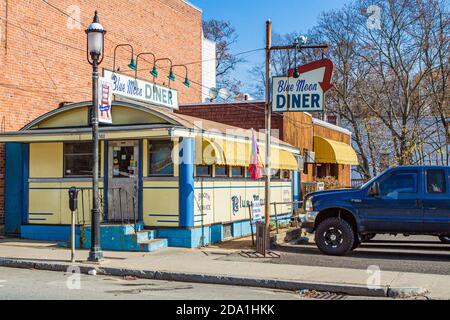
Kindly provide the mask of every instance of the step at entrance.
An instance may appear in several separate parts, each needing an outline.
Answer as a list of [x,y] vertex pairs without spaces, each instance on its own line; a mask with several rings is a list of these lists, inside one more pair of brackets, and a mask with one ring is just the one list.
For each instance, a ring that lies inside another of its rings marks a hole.
[[[157,238],[157,234],[156,230],[145,230],[142,224],[127,224],[125,225],[101,225],[100,231],[101,239],[100,238],[102,250],[121,251],[128,251],[151,252],[168,246],[168,242],[167,239]],[[81,228],[80,241],[81,246],[86,249],[90,248],[91,244],[91,226],[86,226]]]

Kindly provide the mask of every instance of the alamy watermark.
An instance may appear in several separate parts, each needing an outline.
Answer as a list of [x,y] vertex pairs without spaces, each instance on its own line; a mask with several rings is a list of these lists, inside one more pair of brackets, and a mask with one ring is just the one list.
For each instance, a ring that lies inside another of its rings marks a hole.
[[381,286],[381,270],[379,266],[375,265],[372,265],[367,268],[366,273],[369,274],[368,279],[367,277],[366,285],[368,289],[373,290],[379,289]]
[[70,274],[66,281],[66,285],[69,290],[80,290],[81,288],[81,271],[79,267],[77,266],[69,266],[66,272]]
[[69,30],[81,30],[81,10],[79,6],[75,5],[71,5],[67,7],[66,12],[68,16],[67,20],[66,25]]
[[381,17],[382,11],[381,7],[380,7],[376,5],[371,5],[367,8],[366,13],[366,15],[369,15],[366,22],[367,28],[370,30],[377,29],[375,30],[380,30],[381,28]]

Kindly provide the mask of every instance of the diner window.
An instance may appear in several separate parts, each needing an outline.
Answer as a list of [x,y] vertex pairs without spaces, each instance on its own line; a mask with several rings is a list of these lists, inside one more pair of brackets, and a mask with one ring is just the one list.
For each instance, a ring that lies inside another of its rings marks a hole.
[[93,160],[93,153],[92,151],[93,147],[92,142],[69,142],[64,144],[63,150],[64,166],[64,177],[87,177],[92,176]]
[[427,173],[427,192],[429,193],[438,194],[442,194],[446,193],[446,189],[445,172],[444,170],[428,170]]
[[169,140],[154,140],[149,142],[148,152],[149,158],[149,165],[148,176],[173,176],[174,172],[174,166],[172,156],[173,142]]
[[238,177],[243,178],[245,173],[244,168],[245,167],[232,167],[232,177]]
[[212,166],[204,165],[197,165],[196,168],[196,176],[201,177],[211,177],[212,175]]
[[291,171],[287,170],[282,170],[282,174],[281,175],[282,179],[287,179],[287,180],[291,179]]
[[219,165],[215,166],[215,177],[228,177],[229,175],[229,167],[227,166],[222,165]]
[[281,175],[281,170],[275,169],[271,169],[271,173],[272,173],[271,177],[274,179],[280,179]]

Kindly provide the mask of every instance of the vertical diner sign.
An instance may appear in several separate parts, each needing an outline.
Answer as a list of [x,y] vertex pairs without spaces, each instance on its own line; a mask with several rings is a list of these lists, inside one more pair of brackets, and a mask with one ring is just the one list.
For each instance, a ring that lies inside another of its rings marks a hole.
[[112,94],[113,84],[110,80],[100,77],[98,83],[98,121],[101,123],[105,123],[112,124]]

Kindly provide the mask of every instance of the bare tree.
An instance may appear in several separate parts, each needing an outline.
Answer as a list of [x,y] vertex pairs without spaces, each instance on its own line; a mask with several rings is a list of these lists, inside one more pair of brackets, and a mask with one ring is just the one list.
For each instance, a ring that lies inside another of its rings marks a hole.
[[245,59],[232,53],[231,50],[232,45],[237,42],[238,36],[235,29],[229,21],[211,19],[207,21],[203,21],[203,33],[206,38],[216,43],[216,71],[217,83],[219,87],[226,87],[235,93],[240,91],[240,83],[229,76],[239,63],[245,62]]

